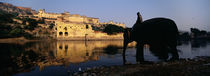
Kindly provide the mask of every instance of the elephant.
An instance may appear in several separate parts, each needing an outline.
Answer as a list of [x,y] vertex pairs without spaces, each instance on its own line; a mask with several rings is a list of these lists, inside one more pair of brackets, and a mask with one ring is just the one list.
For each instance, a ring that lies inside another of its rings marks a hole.
[[136,61],[144,61],[144,56],[143,49],[145,44],[148,44],[150,49],[151,50],[155,51],[156,50],[161,51],[159,50],[167,51],[171,51],[169,52],[173,55],[172,56],[170,60],[174,60],[179,59],[179,56],[177,50],[177,43],[178,33],[178,29],[175,22],[173,20],[166,18],[154,18],[143,21],[141,16],[139,12],[137,14],[137,18],[136,22],[133,26],[132,28],[125,28],[124,33],[123,53],[123,58],[124,62],[126,62],[125,58],[125,54],[128,43],[134,41],[137,43],[136,46]]

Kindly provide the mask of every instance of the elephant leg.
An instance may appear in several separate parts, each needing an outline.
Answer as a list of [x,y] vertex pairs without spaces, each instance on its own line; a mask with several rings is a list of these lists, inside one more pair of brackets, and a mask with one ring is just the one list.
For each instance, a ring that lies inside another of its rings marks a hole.
[[123,57],[123,64],[125,65],[127,61],[126,60],[125,52],[124,50],[122,55]]
[[137,47],[136,54],[136,62],[140,62],[144,61],[144,54],[143,50],[144,46],[143,44],[139,44],[137,41],[136,49]]
[[165,61],[168,59],[169,55],[168,54],[170,49],[166,47],[168,46],[166,45],[161,45],[160,50],[161,53],[163,53],[159,55],[161,55],[160,58],[161,59]]
[[122,56],[123,58],[123,63],[124,65],[127,61],[126,60],[126,55],[125,57],[126,50],[128,43],[129,42],[124,41],[123,50]]
[[176,46],[172,46],[171,49],[172,56],[171,60],[178,60],[179,58],[178,52]]

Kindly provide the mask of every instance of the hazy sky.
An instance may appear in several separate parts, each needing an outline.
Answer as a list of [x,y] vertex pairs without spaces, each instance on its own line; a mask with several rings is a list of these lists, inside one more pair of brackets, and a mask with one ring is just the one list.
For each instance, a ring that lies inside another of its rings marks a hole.
[[136,20],[136,13],[139,11],[143,17],[143,20],[145,20],[156,17],[164,17],[169,18],[175,21],[179,29],[180,30],[184,30],[189,31],[191,27],[197,28],[210,31],[210,0],[0,0],[1,2],[5,2],[10,3],[17,6],[30,7],[36,10],[40,9],[44,9],[48,12],[63,13],[61,12],[67,11],[71,13],[69,14],[78,14],[85,15],[89,17],[95,17],[100,19],[100,22],[106,22],[112,20],[115,22],[121,22],[125,23],[127,27],[132,27]]

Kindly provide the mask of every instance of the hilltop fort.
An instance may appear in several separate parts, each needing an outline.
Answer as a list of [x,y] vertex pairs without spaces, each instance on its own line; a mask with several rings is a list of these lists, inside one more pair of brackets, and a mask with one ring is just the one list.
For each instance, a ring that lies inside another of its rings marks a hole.
[[[53,28],[56,32],[56,36],[58,40],[65,39],[65,40],[72,39],[82,39],[86,38],[91,39],[95,38],[99,39],[108,38],[122,38],[122,34],[113,35],[111,36],[101,32],[97,32],[92,29],[92,27],[100,27],[107,24],[111,24],[125,28],[125,24],[121,23],[116,23],[112,21],[103,23],[101,22],[99,22],[99,18],[88,17],[79,15],[80,14],[70,14],[69,12],[59,13],[51,13],[45,12],[45,10],[44,9],[40,9],[37,14],[33,15],[35,17],[33,18],[43,19],[47,22],[55,24],[55,27]],[[47,25],[42,25],[40,26],[44,27]]]

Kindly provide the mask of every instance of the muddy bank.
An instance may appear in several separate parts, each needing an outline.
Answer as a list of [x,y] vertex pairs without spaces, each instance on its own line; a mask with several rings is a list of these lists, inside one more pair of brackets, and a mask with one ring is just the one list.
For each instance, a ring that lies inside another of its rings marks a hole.
[[18,37],[16,38],[6,38],[0,39],[0,43],[20,43],[23,42],[21,43],[32,41],[30,40],[29,40],[23,37]]
[[24,37],[17,37],[15,38],[2,38],[0,39],[0,43],[11,43],[24,44],[28,42],[42,41],[53,41],[53,39],[49,39],[45,38],[41,39],[36,38],[32,39],[27,39]]
[[182,59],[175,61],[162,62],[154,63],[150,62],[141,64],[128,64],[123,66],[119,66],[103,67],[94,68],[84,71],[85,72],[74,73],[74,75],[79,76],[85,76],[89,75],[96,76],[209,76],[210,74],[210,57],[196,57],[198,58],[190,59]]
[[88,39],[84,38],[67,38],[69,39],[61,38],[56,39],[50,38],[39,38],[27,39],[24,37],[18,37],[14,38],[0,38],[0,43],[10,43],[25,42],[40,41],[47,41],[45,40],[52,41],[86,41],[84,40],[91,41],[121,41],[124,39],[122,38],[86,38]]

